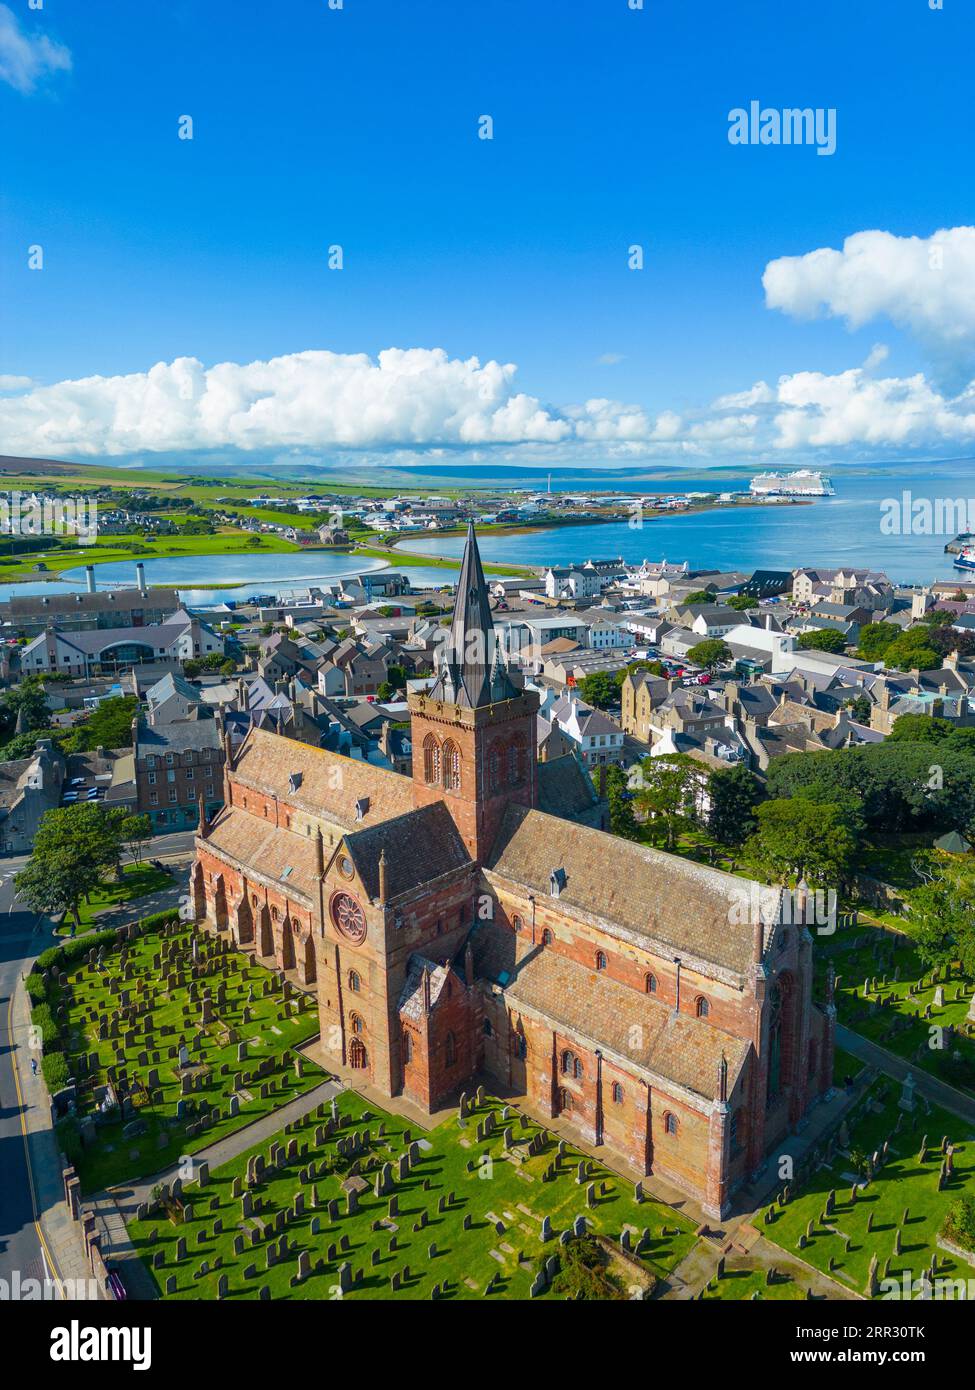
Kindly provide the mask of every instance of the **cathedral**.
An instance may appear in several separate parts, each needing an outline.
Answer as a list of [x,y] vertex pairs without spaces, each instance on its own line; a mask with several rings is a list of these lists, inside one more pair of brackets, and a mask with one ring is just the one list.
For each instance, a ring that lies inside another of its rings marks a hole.
[[193,877],[195,915],[317,993],[323,1049],[339,1073],[432,1113],[481,1081],[543,1120],[556,1118],[641,1173],[656,1173],[695,1198],[713,1220],[729,1214],[733,1196],[832,1085],[835,1009],[813,1003],[812,937],[796,920],[796,891],[759,885],[610,834],[606,808],[574,753],[542,763],[536,759],[536,694],[515,687],[500,654],[474,531],[470,527],[449,633],[430,689],[410,694],[412,778],[254,727],[225,763],[225,806],[210,824],[201,819]]

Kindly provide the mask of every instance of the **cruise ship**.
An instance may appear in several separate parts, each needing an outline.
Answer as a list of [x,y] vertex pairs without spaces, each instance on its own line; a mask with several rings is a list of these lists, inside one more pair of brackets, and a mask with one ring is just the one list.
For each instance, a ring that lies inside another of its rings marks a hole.
[[772,496],[834,496],[834,489],[830,479],[821,472],[807,469],[802,469],[790,473],[768,472],[759,475],[752,479],[750,485],[750,492],[755,495]]

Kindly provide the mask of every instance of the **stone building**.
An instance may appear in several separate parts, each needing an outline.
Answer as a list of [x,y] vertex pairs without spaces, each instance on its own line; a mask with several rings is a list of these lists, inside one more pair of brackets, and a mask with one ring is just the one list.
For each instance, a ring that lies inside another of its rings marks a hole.
[[[795,918],[794,893],[748,882],[609,834],[594,822],[596,794],[576,798],[578,759],[535,760],[537,696],[512,684],[494,636],[483,573],[471,527],[450,632],[432,688],[410,694],[412,778],[253,729],[225,769],[224,807],[214,820],[202,818],[192,885],[197,915],[317,991],[323,1046],[337,1070],[433,1112],[483,1078],[543,1119],[557,1117],[640,1173],[658,1173],[694,1196],[715,1219],[729,1212],[733,1195],[832,1084],[834,1010],[812,1002],[812,936]],[[560,788],[572,805],[549,811]]]

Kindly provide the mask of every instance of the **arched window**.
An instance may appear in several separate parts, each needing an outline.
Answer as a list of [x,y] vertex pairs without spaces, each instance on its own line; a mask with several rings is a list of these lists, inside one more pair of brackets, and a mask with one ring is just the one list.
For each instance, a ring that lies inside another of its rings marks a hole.
[[547,928],[543,931],[541,940],[543,945],[551,945],[554,939],[551,931]]
[[527,1040],[523,1034],[517,1034],[515,1040],[515,1055],[520,1060],[526,1060],[528,1055],[528,1047]]
[[619,1104],[623,1102],[624,1096],[623,1089],[620,1083],[614,1082],[612,1086],[612,1098],[614,1103]]
[[515,914],[512,919],[512,926],[515,932],[519,932],[523,929],[524,923],[520,915]]
[[513,741],[508,750],[507,762],[508,766],[508,780],[510,785],[517,785],[523,781],[525,776],[525,743],[523,738],[519,736]]
[[277,907],[272,907],[271,912],[271,916],[273,921],[277,922],[279,919],[279,911]]
[[349,1021],[351,1031],[356,1034],[361,1034],[364,1030],[364,1025],[360,1016],[355,1013],[351,1013]]
[[367,1055],[365,1046],[360,1038],[356,1037],[351,1041],[349,1049],[349,1062],[351,1067],[357,1069],[364,1069],[367,1065]]
[[657,991],[657,979],[653,973],[648,973],[645,977],[645,991],[649,994],[655,994]]
[[571,1092],[564,1088],[560,1088],[558,1094],[558,1106],[560,1112],[568,1112],[572,1110],[573,1101]]
[[455,1036],[452,1032],[448,1032],[445,1039],[445,1065],[449,1067],[456,1063],[456,1041]]
[[443,752],[443,785],[446,790],[459,791],[461,784],[461,761],[459,748],[451,741],[444,743]]
[[664,1117],[664,1129],[666,1134],[674,1136],[678,1135],[678,1121],[676,1116],[672,1112],[667,1112]]
[[495,792],[500,788],[502,757],[499,742],[494,742],[489,751],[488,762],[489,786],[491,791]]
[[705,1018],[709,1016],[710,1008],[709,1002],[705,997],[701,996],[696,1000],[696,1014],[698,1018]]
[[354,970],[350,970],[348,978],[348,983],[350,991],[358,993],[361,987],[361,980],[359,974]]
[[607,967],[607,959],[605,953],[601,951],[597,951],[595,958],[596,971],[604,971]]
[[403,1035],[403,1049],[404,1063],[408,1064],[412,1061],[413,1055],[413,1039],[412,1035],[408,1030],[404,1030]]
[[574,1074],[574,1070],[577,1060],[574,1053],[570,1050],[566,1050],[562,1053],[561,1062],[561,1067],[562,1073],[570,1076]]
[[425,782],[429,785],[438,785],[441,780],[441,751],[439,743],[433,734],[428,734],[424,740],[423,747],[424,773]]

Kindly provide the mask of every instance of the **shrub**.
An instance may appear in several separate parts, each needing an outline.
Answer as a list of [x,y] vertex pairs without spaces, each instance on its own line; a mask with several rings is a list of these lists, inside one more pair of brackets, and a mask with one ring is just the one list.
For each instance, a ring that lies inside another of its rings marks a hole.
[[80,1136],[79,1124],[74,1116],[66,1116],[55,1125],[54,1130],[58,1145],[65,1159],[74,1166],[78,1164],[83,1154],[83,1146]]
[[44,1055],[62,1050],[62,1045],[59,1034],[59,1029],[48,1003],[40,1003],[33,1008],[31,1016],[33,1026],[40,1032]]
[[139,927],[142,932],[152,931],[179,921],[179,913],[177,909],[171,908],[150,915],[140,920]]
[[27,993],[32,1005],[43,1003],[47,1000],[47,986],[41,974],[32,972],[27,978],[26,983]]
[[955,1200],[948,1209],[942,1228],[942,1234],[945,1238],[967,1250],[975,1251],[975,1198],[971,1195],[964,1195]]
[[66,1060],[62,1052],[54,1052],[42,1057],[42,1072],[49,1091],[53,1094],[68,1085],[71,1080]]

